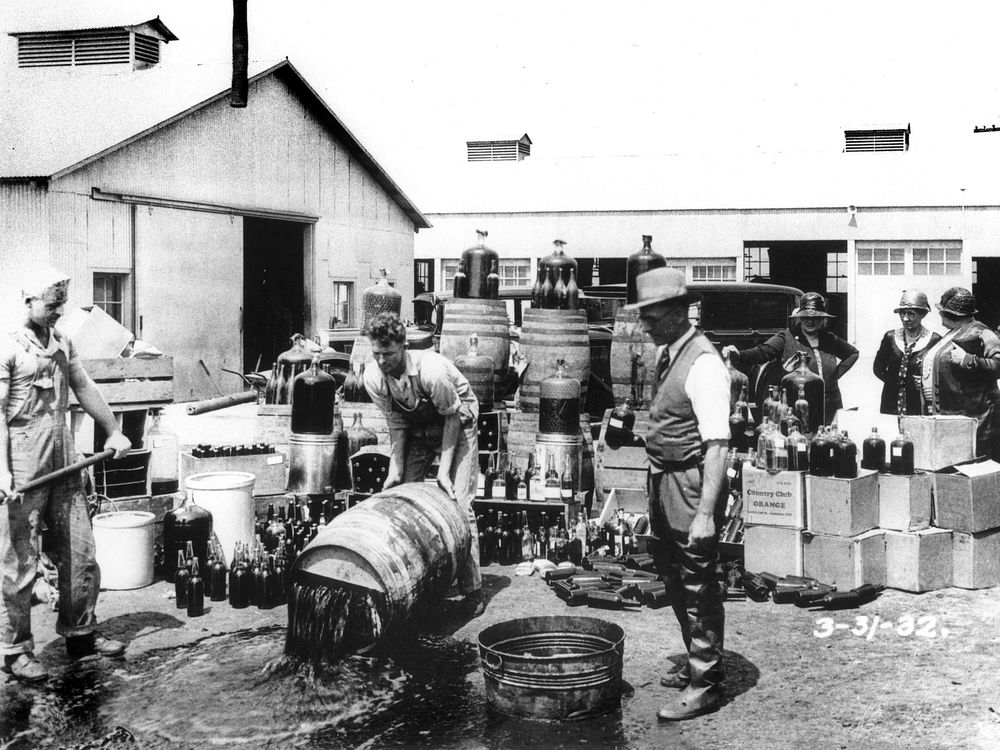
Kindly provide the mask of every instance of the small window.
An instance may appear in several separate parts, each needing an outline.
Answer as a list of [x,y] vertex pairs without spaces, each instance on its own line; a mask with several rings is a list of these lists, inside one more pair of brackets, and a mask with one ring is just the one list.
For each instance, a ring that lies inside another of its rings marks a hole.
[[355,323],[354,306],[354,284],[350,282],[334,282],[333,287],[333,315],[331,319],[331,328],[353,327]]
[[882,247],[874,248],[859,248],[857,252],[858,275],[905,275],[905,249],[896,247],[892,248]]
[[440,291],[448,292],[453,291],[454,281],[454,277],[457,271],[460,261],[457,259],[442,260],[442,286]]
[[913,247],[913,275],[961,275],[961,248],[927,248]]
[[125,297],[128,275],[119,273],[93,273],[93,301],[95,306],[99,307],[112,318],[120,324],[124,324],[125,312]]
[[499,265],[500,285],[506,287],[523,287],[533,284],[530,262],[528,259],[501,259]]
[[434,264],[432,260],[419,259],[414,261],[414,294],[416,295],[433,290],[433,268]]

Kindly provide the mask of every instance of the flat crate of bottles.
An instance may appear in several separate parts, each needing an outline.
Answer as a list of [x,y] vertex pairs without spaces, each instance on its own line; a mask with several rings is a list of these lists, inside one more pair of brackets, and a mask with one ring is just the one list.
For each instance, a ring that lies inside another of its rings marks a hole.
[[285,453],[275,450],[274,446],[264,443],[256,443],[249,445],[200,445],[181,453],[181,487],[188,476],[204,472],[225,471],[239,471],[254,474],[255,478],[253,492],[254,496],[262,496],[282,494],[286,491],[288,466]]

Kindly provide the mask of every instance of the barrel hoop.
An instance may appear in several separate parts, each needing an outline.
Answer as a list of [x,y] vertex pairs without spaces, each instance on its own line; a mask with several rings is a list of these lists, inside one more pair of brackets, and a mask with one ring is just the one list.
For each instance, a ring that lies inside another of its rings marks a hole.
[[498,683],[514,687],[542,690],[568,690],[595,687],[606,684],[618,678],[620,666],[611,665],[594,669],[586,674],[570,676],[565,674],[561,674],[549,676],[531,672],[516,673],[509,668],[498,670],[494,670],[484,665],[483,669],[484,677],[494,680]]

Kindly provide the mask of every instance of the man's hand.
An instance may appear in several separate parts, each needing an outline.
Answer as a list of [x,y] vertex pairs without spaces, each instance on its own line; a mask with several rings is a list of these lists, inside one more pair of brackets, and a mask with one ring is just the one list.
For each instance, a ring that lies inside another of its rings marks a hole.
[[738,348],[734,345],[727,345],[723,347],[721,354],[723,358],[728,358],[734,356],[738,356]]
[[450,470],[440,467],[437,474],[437,485],[453,500],[457,500],[453,483],[450,477]]
[[389,489],[402,483],[402,474],[394,468],[390,461],[390,466],[383,484],[383,490]]
[[0,505],[2,505],[8,501],[14,499],[15,495],[13,485],[13,478],[11,472],[0,472]]
[[709,514],[698,512],[693,519],[689,533],[689,540],[692,545],[699,546],[713,538],[716,532],[714,517]]
[[119,430],[117,430],[109,436],[104,445],[104,449],[111,449],[115,450],[115,459],[119,459],[127,456],[132,446],[130,440]]

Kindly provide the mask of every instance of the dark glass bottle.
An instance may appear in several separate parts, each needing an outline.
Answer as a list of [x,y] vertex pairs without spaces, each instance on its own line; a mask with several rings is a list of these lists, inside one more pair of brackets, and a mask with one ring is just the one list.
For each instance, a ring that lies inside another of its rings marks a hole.
[[488,564],[486,556],[485,523],[485,519],[483,515],[480,514],[476,516],[477,525],[476,523],[479,555],[479,562],[480,566],[484,566]]
[[745,384],[739,393],[736,401],[733,406],[729,420],[730,432],[730,446],[734,448],[739,452],[746,452],[747,448],[745,444],[745,435],[748,422],[749,405],[746,400],[747,394],[747,387]]
[[567,286],[562,273],[559,273],[553,288],[553,308],[564,310],[568,309],[568,303]]
[[730,410],[733,410],[742,393],[745,402],[746,396],[749,390],[749,380],[747,376],[733,365],[731,356],[726,355],[725,361],[728,373],[730,377]]
[[250,594],[253,582],[247,567],[245,554],[242,547],[236,556],[230,572],[230,589],[229,596],[230,606],[235,609],[247,608],[250,603]]
[[277,386],[278,382],[279,370],[280,369],[277,361],[275,361],[269,375],[265,389],[265,404],[271,405],[276,404]]
[[805,418],[802,413],[796,413],[800,420],[800,428],[803,433],[813,433],[830,418],[831,421],[834,415],[825,415],[824,386],[823,379],[809,369],[808,364],[810,357],[804,352],[795,352],[792,365],[796,368],[781,379],[781,386],[787,388],[789,392],[799,394],[808,404],[808,414]]
[[812,441],[810,448],[810,474],[817,476],[833,476],[833,461],[834,441],[830,439],[825,428],[821,427]]
[[549,309],[554,307],[553,301],[554,293],[554,285],[552,279],[552,270],[546,267],[544,270],[544,277],[539,297],[541,304],[538,306],[543,309]]
[[857,446],[850,438],[847,432],[843,431],[838,438],[837,442],[838,448],[838,459],[835,468],[834,476],[842,478],[852,478],[857,477],[858,472],[857,453]]
[[885,469],[886,445],[885,441],[879,436],[877,427],[873,427],[870,435],[862,442],[862,455],[861,468],[883,472]]
[[800,431],[804,433],[810,432],[810,410],[809,403],[805,396],[805,391],[804,387],[801,383],[798,387],[798,394],[793,406],[793,414],[798,419]]
[[542,309],[542,289],[545,276],[545,268],[539,263],[537,270],[535,282],[532,289],[531,297],[532,307],[536,309]]
[[275,391],[275,404],[280,405],[284,405],[288,403],[288,393],[289,395],[288,385],[290,377],[289,373],[290,367],[289,363],[279,361],[278,365],[279,371]]
[[890,473],[896,475],[912,475],[914,472],[914,446],[907,433],[903,432],[892,441],[890,445]]
[[490,270],[486,278],[486,299],[495,300],[499,298],[500,278],[498,272],[498,261],[494,258],[491,263]]
[[560,477],[560,498],[563,503],[568,504],[574,502],[576,484],[572,466],[571,458],[567,456],[564,463],[563,471]]
[[188,493],[184,504],[179,508],[169,511],[163,517],[164,577],[169,581],[174,581],[175,563],[178,559],[178,553],[185,551],[188,542],[191,542],[193,548],[192,555],[204,560],[207,556],[207,546],[212,534],[212,514],[201,508],[194,502],[192,494]]
[[187,583],[187,615],[190,617],[196,617],[204,615],[204,601],[205,597],[204,582],[200,573],[198,558],[196,556],[192,562],[192,567],[189,579]]
[[202,576],[205,596],[211,598],[212,590],[211,586],[212,582],[211,571],[217,558],[216,547],[214,541],[210,541],[208,549],[208,557],[205,563]]
[[310,369],[296,376],[292,382],[291,417],[291,432],[298,434],[330,435],[333,431],[333,423],[336,386],[335,378],[319,369],[319,355],[314,355]]
[[610,413],[608,426],[605,432],[605,444],[614,451],[625,445],[630,445],[636,416],[631,407],[631,400],[626,400],[623,404],[614,408]]
[[496,458],[493,454],[487,455],[486,469],[484,473],[483,495],[484,499],[492,499],[493,495],[493,487],[496,476],[495,463]]
[[348,456],[352,455],[365,446],[378,444],[377,434],[365,426],[360,412],[355,412],[352,425],[346,429],[348,448]]
[[183,552],[179,551],[177,553],[176,566],[174,574],[175,594],[175,604],[178,609],[183,609],[187,607],[188,599],[188,583],[191,577],[185,562]]
[[453,298],[458,299],[467,298],[469,289],[468,279],[462,263],[460,262],[456,271],[453,282]]
[[259,560],[255,571],[254,580],[254,591],[253,598],[255,606],[259,609],[264,610],[272,608],[273,604],[271,600],[273,593],[273,586],[271,573],[269,569],[269,561],[266,559]]
[[577,435],[580,428],[580,381],[568,375],[564,359],[557,359],[555,373],[543,379],[539,386],[538,424],[540,432],[569,435]]
[[489,274],[494,265],[498,262],[499,256],[497,252],[485,246],[484,242],[489,233],[484,230],[476,230],[478,237],[477,244],[464,250],[461,257],[460,266],[467,278],[467,288],[465,297],[479,299],[490,298],[488,294],[489,282]]
[[532,497],[531,492],[531,481],[536,475],[535,455],[533,451],[528,453],[527,458],[526,468],[522,477],[523,482],[526,490],[524,499],[527,501],[531,501]]
[[639,251],[628,257],[626,268],[626,303],[631,304],[637,302],[636,276],[649,270],[666,266],[666,258],[652,250],[652,235],[642,235],[643,246]]
[[210,601],[225,601],[227,598],[227,593],[228,571],[224,562],[221,557],[216,557],[208,574],[210,579]]

